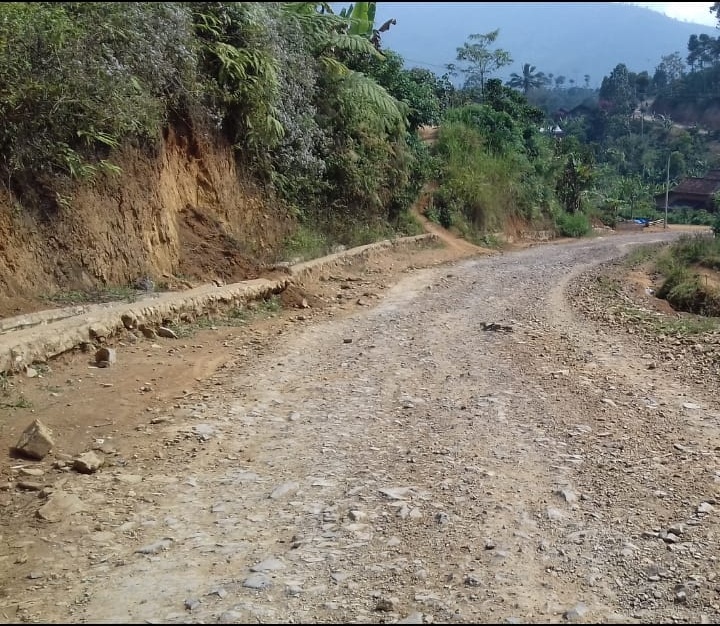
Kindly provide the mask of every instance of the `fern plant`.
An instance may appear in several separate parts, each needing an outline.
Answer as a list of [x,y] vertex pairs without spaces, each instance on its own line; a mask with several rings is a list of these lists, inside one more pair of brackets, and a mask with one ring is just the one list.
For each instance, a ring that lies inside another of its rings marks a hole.
[[223,121],[224,129],[237,149],[247,149],[256,160],[263,160],[267,149],[277,143],[283,135],[284,130],[278,118],[275,106],[278,90],[278,71],[275,58],[269,53],[266,44],[267,36],[263,22],[262,7],[252,6],[256,3],[203,3],[202,10],[196,10],[193,14],[197,34],[200,40],[201,57],[206,70],[214,79],[209,86],[210,98]]
[[381,126],[390,132],[406,129],[409,108],[393,97],[373,79],[348,67],[344,60],[353,56],[369,56],[381,59],[385,59],[366,35],[373,30],[372,24],[368,22],[369,14],[365,13],[365,26],[359,26],[357,18],[350,18],[347,14],[335,15],[326,3],[284,3],[283,7],[287,15],[300,23],[315,50],[321,65],[330,80],[335,79],[340,82],[339,97],[356,99],[381,119]]

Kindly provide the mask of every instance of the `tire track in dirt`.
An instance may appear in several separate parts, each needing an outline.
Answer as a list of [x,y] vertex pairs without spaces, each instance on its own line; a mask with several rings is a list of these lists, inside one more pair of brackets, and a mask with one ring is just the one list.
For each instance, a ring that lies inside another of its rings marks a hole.
[[[633,357],[629,349],[612,365],[587,352],[596,331],[579,327],[562,295],[564,286],[581,270],[618,254],[619,246],[644,239],[627,236],[462,260],[453,265],[414,272],[389,289],[378,305],[292,329],[262,344],[228,341],[235,361],[212,376],[195,395],[167,408],[167,420],[148,426],[143,434],[162,455],[133,455],[91,477],[67,474],[64,486],[89,505],[86,514],[48,528],[29,526],[25,536],[43,543],[42,580],[28,589],[14,583],[12,597],[25,621],[209,623],[290,622],[564,622],[614,623],[717,620],[712,576],[718,556],[716,519],[694,513],[696,505],[713,492],[713,454],[698,444],[679,407],[669,406],[658,414],[616,366]],[[669,544],[659,534],[682,523],[679,542]],[[691,601],[679,603],[676,589],[684,584]],[[612,337],[607,344],[627,345],[622,337]]]

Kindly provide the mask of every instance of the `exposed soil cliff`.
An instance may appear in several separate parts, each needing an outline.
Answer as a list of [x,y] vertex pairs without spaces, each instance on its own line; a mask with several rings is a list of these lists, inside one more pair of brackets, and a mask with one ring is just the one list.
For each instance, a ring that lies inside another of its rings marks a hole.
[[171,287],[189,282],[219,278],[229,282],[255,278],[263,273],[264,263],[274,261],[280,245],[293,223],[281,208],[270,206],[265,196],[239,171],[229,146],[199,139],[192,131],[177,128],[168,130],[154,156],[132,149],[121,150],[111,161],[123,169],[118,176],[100,176],[94,181],[75,185],[57,211],[29,211],[5,191],[0,192],[0,317],[33,310],[37,297],[63,291],[131,285],[140,277],[150,277],[156,284]]

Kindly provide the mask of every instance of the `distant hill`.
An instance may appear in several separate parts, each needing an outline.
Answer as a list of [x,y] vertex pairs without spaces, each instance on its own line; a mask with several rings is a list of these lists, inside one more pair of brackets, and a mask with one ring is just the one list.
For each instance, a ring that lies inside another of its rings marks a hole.
[[652,76],[662,56],[678,52],[685,60],[689,35],[705,33],[714,37],[720,34],[716,28],[678,21],[648,9],[624,3],[608,2],[551,3],[529,2],[378,2],[376,23],[380,24],[393,17],[398,22],[382,35],[382,45],[399,53],[405,58],[407,67],[424,67],[438,74],[444,73],[446,64],[456,61],[456,48],[461,46],[471,33],[485,34],[499,28],[499,36],[493,47],[509,51],[514,64],[495,75],[504,80],[513,72],[521,73],[523,64],[529,63],[546,74],[562,75],[579,86],[585,85],[585,74],[590,76],[589,87],[598,87],[617,64],[624,63],[632,73],[647,70]]

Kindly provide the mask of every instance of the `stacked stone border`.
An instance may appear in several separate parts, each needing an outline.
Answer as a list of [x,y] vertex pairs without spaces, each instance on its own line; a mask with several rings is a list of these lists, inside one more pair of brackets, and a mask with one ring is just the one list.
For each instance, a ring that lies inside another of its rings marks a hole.
[[50,310],[0,320],[0,375],[21,372],[34,363],[45,363],[62,354],[84,346],[102,344],[132,325],[158,326],[165,319],[195,318],[245,306],[249,302],[268,298],[282,292],[290,286],[317,276],[331,268],[369,259],[374,255],[392,248],[410,247],[439,243],[439,238],[433,234],[424,234],[416,236],[392,239],[361,246],[287,267],[287,275],[276,279],[257,279],[225,285],[208,284],[181,292],[164,292],[155,294],[133,303],[121,302],[76,306]]

